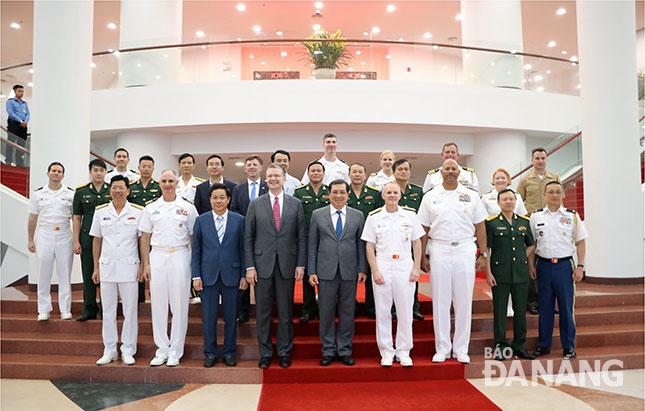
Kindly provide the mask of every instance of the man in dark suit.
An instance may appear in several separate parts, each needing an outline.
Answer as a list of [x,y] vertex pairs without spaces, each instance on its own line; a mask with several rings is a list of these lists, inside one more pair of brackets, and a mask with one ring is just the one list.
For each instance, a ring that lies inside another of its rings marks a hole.
[[[361,239],[364,223],[364,217],[360,211],[347,207],[350,186],[344,180],[338,179],[329,184],[330,204],[313,212],[308,243],[308,257],[309,283],[313,286],[318,286],[319,294],[319,315],[320,321],[319,330],[322,346],[322,357],[320,365],[329,366],[337,356],[346,365],[355,365],[352,356],[352,340],[354,333],[354,317],[357,282],[364,283],[367,276],[367,263],[365,253],[365,244]],[[337,337],[335,330],[335,314],[337,310],[339,319]]]
[[224,161],[220,155],[212,154],[206,159],[207,170],[209,174],[209,179],[198,185],[196,189],[194,204],[197,210],[200,215],[207,212],[211,211],[211,204],[209,196],[211,186],[216,183],[221,183],[227,186],[231,192],[237,184],[224,178],[222,174],[224,167]]
[[260,355],[259,368],[266,368],[270,366],[273,348],[270,332],[274,299],[277,307],[278,321],[276,343],[281,368],[291,366],[290,354],[293,346],[293,303],[295,282],[303,279],[307,257],[304,212],[300,201],[284,193],[282,187],[285,180],[284,168],[274,163],[268,167],[266,176],[269,192],[252,201],[248,210],[245,223],[245,244],[244,251],[247,282],[255,287],[256,303],[256,324]]
[[[263,161],[261,157],[257,155],[251,155],[245,159],[244,171],[247,176],[247,182],[239,184],[233,189],[230,210],[245,216],[247,212],[250,202],[261,195],[267,193],[268,189],[266,182],[261,181],[261,173],[263,169]],[[250,299],[251,287],[247,289],[238,291],[237,323],[243,323],[248,322],[250,309]]]
[[223,317],[225,322],[225,336],[222,351],[224,362],[227,366],[235,366],[236,334],[235,316],[237,303],[237,290],[248,288],[243,267],[244,237],[244,216],[228,211],[231,194],[230,190],[225,184],[215,183],[210,187],[210,202],[212,206],[212,212],[202,214],[196,220],[193,237],[191,268],[194,288],[199,291],[202,304],[205,368],[215,366],[218,358],[217,341],[217,320],[220,296],[222,300]]

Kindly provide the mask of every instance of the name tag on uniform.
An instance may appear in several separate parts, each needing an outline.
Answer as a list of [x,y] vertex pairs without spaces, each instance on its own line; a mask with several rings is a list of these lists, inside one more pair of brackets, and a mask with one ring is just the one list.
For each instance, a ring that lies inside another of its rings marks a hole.
[[111,219],[111,217],[103,217],[103,220],[106,221],[110,221]]
[[497,227],[497,230],[505,230],[508,228],[504,227]]

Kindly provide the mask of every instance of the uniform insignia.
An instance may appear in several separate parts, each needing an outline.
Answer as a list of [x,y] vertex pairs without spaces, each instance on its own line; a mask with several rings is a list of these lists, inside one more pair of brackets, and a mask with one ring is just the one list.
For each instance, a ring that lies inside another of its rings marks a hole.
[[411,211],[415,212],[416,214],[416,210],[413,208],[406,206],[401,206],[401,208]]
[[184,209],[177,209],[176,212],[176,214],[181,215],[188,216],[188,211]]
[[155,189],[152,189],[148,191],[152,192],[156,192],[159,190]]
[[136,204],[130,203],[131,205],[132,206],[138,209],[143,210],[144,208],[143,206]]
[[422,189],[422,187],[416,184],[412,183],[408,184],[414,187],[416,187]]
[[418,193],[412,193],[411,192],[410,197],[414,197],[418,196]]
[[576,213],[576,211],[571,209],[565,209],[566,211],[574,214]]
[[300,189],[304,187],[306,187],[306,185],[302,185],[298,187],[297,186],[296,190]]
[[147,205],[155,201],[156,200],[152,199],[148,201],[145,203]]
[[527,230],[528,229],[524,226],[521,226],[517,229],[521,231]]
[[377,176],[377,173],[375,172],[373,173],[371,173],[370,176]]
[[127,220],[136,220],[136,217],[132,216],[130,217],[128,217]]
[[131,172],[138,175],[140,173],[138,171],[130,169],[130,173]]
[[561,224],[570,225],[572,221],[571,218],[563,216],[561,217],[560,218],[560,222]]
[[526,220],[529,220],[530,222],[530,218],[528,216],[517,214],[517,216]]
[[380,191],[375,187],[371,186],[366,186],[369,188],[376,191]]
[[497,215],[493,215],[488,217],[486,220],[487,221],[491,221],[497,218],[498,217],[498,213]]
[[79,189],[85,187],[89,185],[89,183],[87,184],[82,184],[76,187],[76,189]]
[[428,174],[432,174],[438,172],[439,170],[439,168],[435,168],[435,169],[430,170],[429,169]]
[[182,199],[190,203],[190,204],[194,204],[194,202],[184,197],[182,197]]
[[545,211],[543,210],[545,209],[541,208],[536,210],[535,209],[534,213],[541,212]]
[[43,189],[45,187],[43,186],[37,188],[33,191],[35,192]]
[[505,230],[508,228],[501,226],[503,227],[496,227],[497,230]]
[[108,203],[104,203],[106,204],[97,205],[95,208],[95,210],[97,210],[108,206],[110,204]]
[[366,196],[365,199],[373,199],[373,196]]
[[157,215],[161,213],[159,210],[154,210],[152,213],[152,215]]
[[330,197],[329,195],[323,195],[322,198],[327,199],[331,198]]
[[472,173],[474,173],[474,169],[468,167],[462,166],[462,170],[463,169]]
[[68,189],[73,191],[74,189],[68,186],[66,186]]
[[462,202],[471,202],[471,200],[470,195],[466,194],[460,194],[459,197],[459,201]]
[[379,207],[381,208],[378,208],[370,212],[368,215],[372,215],[377,213],[383,210],[383,207]]
[[205,179],[197,177],[195,177],[196,180],[202,182],[206,181]]

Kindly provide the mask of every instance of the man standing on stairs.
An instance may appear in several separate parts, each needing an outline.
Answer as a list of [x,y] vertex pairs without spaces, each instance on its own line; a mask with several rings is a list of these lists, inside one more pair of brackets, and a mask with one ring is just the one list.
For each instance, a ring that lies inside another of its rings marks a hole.
[[[544,194],[545,188],[548,183],[552,181],[561,182],[558,174],[550,172],[546,170],[547,156],[547,150],[541,147],[533,148],[531,161],[534,169],[522,177],[517,187],[517,192],[523,199],[529,216],[538,209],[544,208],[547,204]],[[531,314],[537,315],[539,311],[538,302],[538,294],[536,281],[531,278],[529,286],[529,291],[527,308]]]
[[111,179],[113,176],[120,175],[127,177],[131,184],[135,182],[140,178],[139,174],[135,171],[131,170],[127,168],[130,160],[129,156],[129,152],[124,148],[119,148],[115,150],[113,160],[116,165],[116,168],[106,173],[105,178],[106,184],[110,184]]
[[[72,216],[72,203],[74,195],[74,190],[61,184],[64,174],[64,166],[58,162],[53,162],[48,167],[47,175],[49,179],[48,185],[36,189],[30,198],[28,228],[28,250],[36,255],[38,266],[38,321],[47,321],[52,310],[50,290],[51,279],[55,265],[58,278],[58,301],[62,320],[72,320],[71,307],[71,288],[70,281],[73,259],[72,246],[73,236],[70,227],[70,220]],[[38,231],[34,239],[37,224]]]
[[96,285],[92,280],[94,269],[92,248],[93,244],[93,238],[89,233],[96,207],[111,201],[108,185],[104,181],[107,166],[103,160],[95,159],[88,164],[92,181],[86,185],[77,186],[73,200],[73,231],[74,241],[73,250],[75,254],[80,254],[83,279],[83,289],[84,309],[82,315],[75,320],[80,321],[85,321],[96,318],[99,312],[99,306],[96,301]]
[[[187,331],[191,276],[190,269],[191,255],[189,249],[192,239],[193,229],[197,213],[193,204],[176,193],[178,178],[174,170],[169,169],[162,172],[160,180],[162,191],[162,197],[147,205],[143,213],[139,227],[142,234],[140,242],[140,250],[142,269],[142,275],[150,284],[152,320],[154,341],[158,349],[150,363],[151,366],[159,366],[165,363],[170,367],[177,366],[184,352],[184,345]],[[170,339],[167,332],[168,324],[168,307],[169,303],[172,316],[172,325]]]
[[[560,338],[565,359],[577,358],[574,348],[576,330],[574,317],[575,283],[581,281],[583,276],[586,248],[586,240],[589,236],[583,222],[575,210],[565,209],[562,205],[564,190],[561,183],[554,180],[546,184],[544,194],[547,204],[547,208],[535,210],[530,219],[530,226],[536,243],[535,252],[537,261],[534,269],[531,265],[531,277],[537,278],[539,305],[539,333],[538,346],[534,353],[537,358],[551,352],[554,323],[554,307],[556,300],[559,308],[559,322]],[[577,264],[574,268],[574,252],[577,256]]]
[[[27,132],[27,128],[30,117],[30,112],[27,103],[22,99],[24,94],[24,86],[17,84],[13,86],[15,97],[7,100],[6,107],[8,118],[7,128],[8,132],[8,140],[21,146],[26,148]],[[6,164],[11,164],[13,161],[17,167],[24,167],[23,153],[12,147],[8,146],[6,150],[6,156],[5,160]]]
[[[342,179],[350,184],[350,181],[348,176],[349,170],[349,165],[343,161],[339,159],[336,155],[338,145],[337,142],[337,138],[333,133],[328,133],[323,136],[323,142],[324,156],[316,160],[319,162],[325,167],[325,177],[322,184],[328,185],[332,181],[338,179]],[[306,171],[301,181],[304,186],[309,183],[308,171]]]
[[[460,166],[459,184],[478,192],[479,190],[478,180],[474,170],[471,168]],[[441,167],[428,171],[423,187],[423,194],[438,186],[442,184],[443,179],[441,171],[442,167]],[[452,142],[448,142],[443,145],[441,154],[442,162],[448,159],[452,159],[458,162],[459,156],[458,147],[456,143]]]
[[133,366],[137,345],[138,323],[137,316],[138,278],[140,274],[139,241],[140,233],[138,227],[144,207],[128,202],[129,184],[127,177],[120,175],[114,175],[110,183],[110,192],[113,202],[96,206],[90,233],[93,238],[93,250],[94,272],[92,277],[94,284],[100,284],[103,310],[102,334],[104,346],[103,356],[95,363],[99,365],[106,365],[118,359],[117,345],[118,341],[117,318],[117,309],[120,295],[124,319],[121,337],[121,356],[124,364]]

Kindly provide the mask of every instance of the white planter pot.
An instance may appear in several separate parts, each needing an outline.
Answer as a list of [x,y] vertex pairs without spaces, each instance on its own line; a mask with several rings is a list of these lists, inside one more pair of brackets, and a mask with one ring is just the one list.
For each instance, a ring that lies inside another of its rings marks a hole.
[[336,77],[336,73],[335,69],[329,68],[316,68],[313,72],[314,79],[335,79]]

